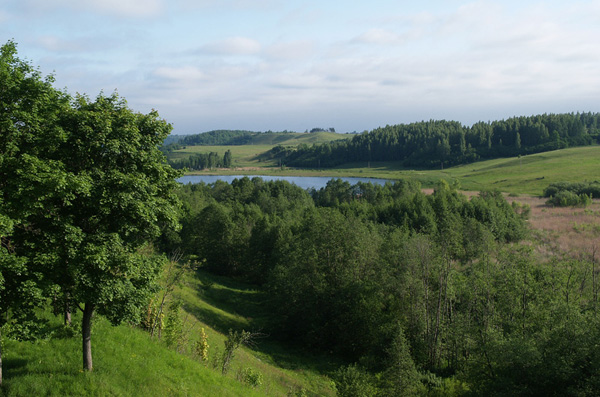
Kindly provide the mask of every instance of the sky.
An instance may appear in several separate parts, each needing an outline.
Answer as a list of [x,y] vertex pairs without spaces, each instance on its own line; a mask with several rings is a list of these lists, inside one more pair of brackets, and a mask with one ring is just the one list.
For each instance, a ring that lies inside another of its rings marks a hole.
[[189,134],[218,129],[240,129],[256,131],[305,131],[316,127],[333,128],[338,132],[359,132],[383,126],[435,119],[457,120],[466,125],[533,114],[600,111],[600,1],[547,1],[381,0],[336,2],[321,0],[1,0],[0,5],[0,45],[14,39],[20,56],[56,78],[55,87],[92,97],[117,91],[135,111],[146,113],[153,109],[174,126],[173,134]]

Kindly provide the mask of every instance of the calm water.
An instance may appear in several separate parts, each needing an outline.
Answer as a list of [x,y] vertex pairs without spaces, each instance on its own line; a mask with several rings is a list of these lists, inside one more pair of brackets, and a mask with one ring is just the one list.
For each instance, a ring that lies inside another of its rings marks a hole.
[[[333,179],[340,179],[348,182],[353,185],[359,182],[378,184],[383,185],[387,182],[393,182],[392,180],[372,178],[365,178],[351,177],[343,178],[321,177],[304,177],[282,176],[246,175],[251,179],[255,177],[259,177],[266,181],[279,180],[284,180],[294,184],[304,189],[309,189],[313,188],[317,190],[326,186],[327,182]],[[184,184],[197,183],[203,182],[207,184],[213,183],[219,180],[230,183],[235,179],[239,179],[244,177],[244,175],[191,175],[189,176],[184,176],[178,179],[179,182]]]

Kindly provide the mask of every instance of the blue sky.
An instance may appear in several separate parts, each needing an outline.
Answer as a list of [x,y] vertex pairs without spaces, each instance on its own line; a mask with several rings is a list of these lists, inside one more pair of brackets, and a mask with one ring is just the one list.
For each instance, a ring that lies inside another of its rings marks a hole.
[[197,133],[214,129],[285,130],[303,131],[315,127],[334,128],[339,132],[370,130],[379,126],[433,119],[460,120],[463,124],[534,114],[600,110],[600,1],[388,1],[352,2],[268,0],[3,0],[0,4],[0,41],[15,39],[20,56],[39,66],[44,73],[55,73],[57,87],[93,96],[118,90],[133,109],[145,113],[154,108],[173,125],[175,134]]

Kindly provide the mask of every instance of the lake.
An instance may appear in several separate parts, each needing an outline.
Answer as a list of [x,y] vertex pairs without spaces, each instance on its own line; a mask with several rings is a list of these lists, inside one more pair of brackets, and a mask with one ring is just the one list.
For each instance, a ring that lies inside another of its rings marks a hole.
[[[337,177],[309,177],[287,176],[275,176],[253,175],[245,175],[249,178],[259,177],[266,181],[281,180],[287,181],[296,185],[304,189],[311,189],[313,188],[317,190],[326,186],[327,182],[333,179],[340,179],[353,185],[359,182],[383,185],[387,182],[394,182],[393,180],[373,178],[347,177],[335,178]],[[239,179],[244,177],[244,175],[190,175],[177,178],[177,181],[183,184],[192,184],[204,182],[204,183],[209,184],[213,183],[219,180],[230,183],[235,179]]]

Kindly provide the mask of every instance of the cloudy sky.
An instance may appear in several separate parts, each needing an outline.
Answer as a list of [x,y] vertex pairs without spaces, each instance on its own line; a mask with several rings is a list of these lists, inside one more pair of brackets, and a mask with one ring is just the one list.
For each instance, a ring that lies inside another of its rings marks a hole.
[[57,87],[95,97],[101,90],[108,94],[117,89],[133,109],[145,113],[154,108],[173,125],[175,134],[197,133],[214,129],[287,130],[302,131],[315,127],[334,128],[339,132],[370,130],[379,126],[433,119],[457,120],[467,124],[521,115],[600,110],[600,1],[552,1],[382,0],[338,2],[319,0],[1,0],[0,5],[0,44],[14,38],[20,55],[40,67],[45,74],[55,73]]

